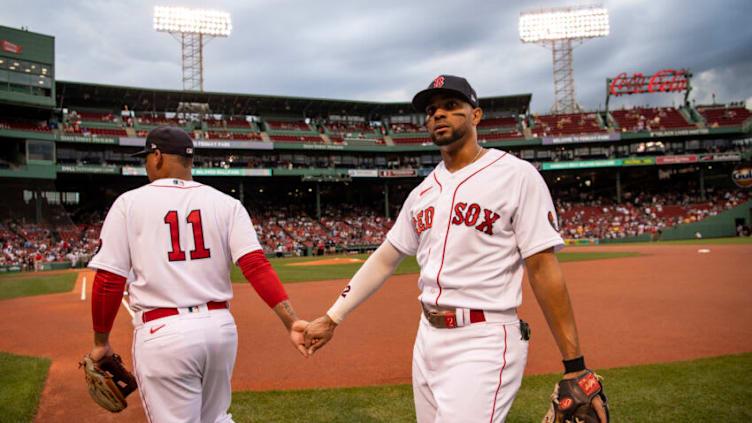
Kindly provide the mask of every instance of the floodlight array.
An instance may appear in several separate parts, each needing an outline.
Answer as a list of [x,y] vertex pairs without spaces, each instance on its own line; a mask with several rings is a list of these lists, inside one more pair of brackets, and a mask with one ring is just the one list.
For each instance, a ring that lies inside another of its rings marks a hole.
[[579,8],[552,9],[521,13],[519,23],[520,37],[522,41],[531,43],[535,42],[603,37],[609,35],[609,28],[608,13],[606,9],[601,7],[587,7]]
[[158,31],[182,33],[191,33],[225,37],[230,35],[232,28],[231,18],[229,13],[215,10],[201,9],[191,9],[180,7],[172,7],[156,6],[154,10],[154,29]]

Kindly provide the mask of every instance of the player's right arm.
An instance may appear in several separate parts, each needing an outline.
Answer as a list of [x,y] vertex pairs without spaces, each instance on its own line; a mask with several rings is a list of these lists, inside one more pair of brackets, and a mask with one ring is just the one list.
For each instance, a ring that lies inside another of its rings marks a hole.
[[408,255],[414,255],[417,250],[419,240],[411,221],[410,209],[419,185],[407,198],[394,225],[387,235],[386,239],[381,245],[365,262],[343,290],[334,304],[325,315],[318,318],[310,323],[305,332],[305,345],[311,355],[330,340],[337,325],[341,323],[345,316],[368,298],[382,286],[386,280],[394,271],[400,262]]
[[402,253],[393,246],[389,240],[385,240],[377,250],[363,264],[343,290],[334,304],[326,314],[312,321],[305,330],[305,345],[310,355],[324,345],[332,338],[334,329],[352,311],[379,289],[393,272],[406,255]]
[[131,268],[131,260],[129,246],[125,199],[121,196],[114,202],[105,218],[95,254],[88,266],[97,270],[93,283],[91,309],[94,334],[94,346],[90,353],[93,359],[97,360],[114,353],[109,343],[109,335],[121,303],[128,274]]

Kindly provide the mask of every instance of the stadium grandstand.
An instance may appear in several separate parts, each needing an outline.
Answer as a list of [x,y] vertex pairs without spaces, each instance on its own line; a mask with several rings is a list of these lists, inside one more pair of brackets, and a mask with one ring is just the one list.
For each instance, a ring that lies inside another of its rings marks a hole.
[[[0,26],[2,37],[24,47],[19,53],[0,51],[0,177],[4,200],[0,209],[0,271],[53,268],[84,264],[94,250],[107,208],[120,193],[147,183],[142,162],[129,156],[143,146],[147,131],[161,125],[180,126],[195,138],[194,177],[240,200],[248,209],[267,255],[304,255],[371,250],[383,240],[408,193],[442,160],[437,147],[432,144],[421,113],[415,112],[408,100],[392,103],[247,94],[153,89],[55,80],[54,37]],[[536,114],[530,112],[531,93],[479,99],[485,115],[478,126],[478,137],[483,146],[505,150],[536,165],[547,182],[558,207],[560,232],[572,242],[665,238],[674,229],[737,214],[721,229],[714,229],[703,236],[730,235],[749,227],[752,216],[734,211],[749,206],[750,192],[734,184],[731,173],[751,157],[752,113],[741,103],[644,107],[561,114]]]

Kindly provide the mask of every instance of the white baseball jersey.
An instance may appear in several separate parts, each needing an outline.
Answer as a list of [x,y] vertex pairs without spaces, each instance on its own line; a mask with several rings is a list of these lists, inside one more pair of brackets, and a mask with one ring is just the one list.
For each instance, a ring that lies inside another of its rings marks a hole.
[[213,301],[225,301],[233,298],[230,277],[231,264],[247,253],[261,249],[248,212],[237,200],[211,187],[196,182],[177,179],[160,179],[137,189],[126,192],[117,198],[107,215],[101,233],[99,250],[88,267],[105,270],[124,277],[133,269],[134,279],[128,281],[130,306],[135,311],[166,307],[188,307]]
[[523,274],[523,259],[550,247],[561,248],[564,244],[558,232],[556,212],[547,187],[542,177],[531,164],[503,151],[490,149],[480,159],[453,173],[448,172],[442,161],[427,178],[410,193],[393,227],[387,234],[387,238],[393,246],[403,253],[416,256],[421,269],[418,285],[422,292],[419,298],[422,302],[441,306],[488,310],[507,310],[519,306],[522,300],[521,285]]

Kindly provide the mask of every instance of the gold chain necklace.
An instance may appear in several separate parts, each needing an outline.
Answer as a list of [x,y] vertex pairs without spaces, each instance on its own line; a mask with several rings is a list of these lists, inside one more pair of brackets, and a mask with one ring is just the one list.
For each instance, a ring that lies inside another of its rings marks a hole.
[[483,147],[480,147],[478,153],[476,153],[475,157],[472,159],[470,163],[473,163],[479,156],[484,149]]

